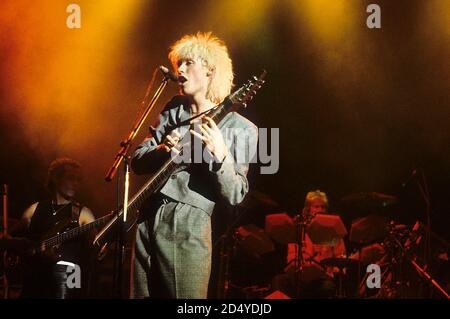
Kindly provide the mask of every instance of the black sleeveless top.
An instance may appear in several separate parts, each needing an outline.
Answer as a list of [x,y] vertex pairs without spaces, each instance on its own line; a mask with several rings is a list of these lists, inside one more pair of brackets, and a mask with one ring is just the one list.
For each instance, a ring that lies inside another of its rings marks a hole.
[[[31,219],[28,231],[28,236],[31,240],[40,241],[48,239],[47,237],[52,237],[54,234],[49,234],[58,222],[64,221],[72,219],[73,223],[72,225],[77,226],[79,225],[79,217],[82,207],[83,206],[72,203],[58,205],[54,204],[52,200],[45,200],[39,202]],[[61,256],[60,260],[69,261],[69,262],[78,263],[82,252],[82,238],[75,238],[63,244],[62,244],[59,250]]]

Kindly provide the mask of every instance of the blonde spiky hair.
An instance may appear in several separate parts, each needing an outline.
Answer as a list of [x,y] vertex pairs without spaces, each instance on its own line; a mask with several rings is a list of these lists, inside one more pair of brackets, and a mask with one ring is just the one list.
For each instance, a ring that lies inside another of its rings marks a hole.
[[174,70],[178,71],[178,61],[185,59],[193,59],[200,58],[203,62],[205,66],[209,68],[212,72],[206,95],[206,98],[215,103],[221,103],[224,98],[230,94],[233,83],[233,77],[232,62],[229,56],[228,51],[223,41],[215,36],[210,32],[205,33],[199,32],[194,35],[186,35],[172,45],[168,56],[173,66]]

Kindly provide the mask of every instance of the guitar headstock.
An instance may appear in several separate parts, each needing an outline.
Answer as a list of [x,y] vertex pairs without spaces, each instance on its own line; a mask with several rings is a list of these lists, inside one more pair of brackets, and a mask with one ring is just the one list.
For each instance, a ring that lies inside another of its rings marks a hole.
[[230,100],[232,101],[233,105],[237,105],[241,106],[246,107],[248,102],[250,102],[265,82],[265,78],[268,73],[264,70],[259,77],[254,76],[244,85],[229,96]]

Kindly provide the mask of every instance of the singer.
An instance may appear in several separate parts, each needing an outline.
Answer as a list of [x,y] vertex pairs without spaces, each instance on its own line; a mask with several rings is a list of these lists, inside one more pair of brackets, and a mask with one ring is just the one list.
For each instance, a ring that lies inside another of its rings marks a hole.
[[[249,189],[249,184],[246,177],[250,160],[244,163],[237,159],[255,149],[248,146],[257,144],[257,130],[255,125],[234,111],[230,113],[220,122],[224,124],[220,129],[212,119],[204,116],[191,120],[194,116],[212,108],[224,100],[231,91],[233,80],[232,62],[225,44],[212,33],[200,33],[184,36],[171,47],[169,58],[176,72],[182,94],[173,97],[160,115],[159,122],[156,128],[150,127],[150,136],[139,145],[135,151],[131,165],[136,174],[153,174],[170,157],[170,153],[185,134],[201,142],[200,144],[211,156],[213,161],[182,165],[165,183],[157,194],[151,198],[141,211],[146,217],[138,226],[134,252],[134,267],[132,287],[132,298],[206,298],[211,270],[212,241],[211,236],[211,216],[216,208],[222,204],[234,206],[242,202]],[[234,151],[230,152],[224,138],[227,131],[227,138],[234,127],[246,135],[235,133],[232,139],[246,141],[234,144]]]

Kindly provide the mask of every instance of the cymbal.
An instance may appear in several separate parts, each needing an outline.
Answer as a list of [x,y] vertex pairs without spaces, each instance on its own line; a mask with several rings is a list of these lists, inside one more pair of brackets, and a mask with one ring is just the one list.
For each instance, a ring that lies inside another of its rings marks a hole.
[[279,209],[282,207],[269,195],[264,193],[257,190],[251,190],[247,195],[244,200],[241,204],[242,207],[251,208],[261,208],[261,207],[266,209],[275,210]]
[[[326,275],[326,270],[320,263],[318,264],[313,262],[309,262],[304,264],[302,270],[302,275],[301,277],[302,281],[308,283],[325,277]],[[290,262],[284,269],[285,272],[291,274],[295,273],[295,262]]]
[[337,267],[338,268],[342,269],[350,266],[357,265],[358,265],[358,261],[354,259],[341,257],[335,257],[333,258],[328,258],[321,260],[321,262],[320,263],[325,266]]
[[362,206],[377,207],[384,207],[389,206],[397,202],[397,198],[394,196],[381,193],[373,192],[361,192],[357,193],[349,194],[341,198],[341,201],[347,204]]
[[352,259],[356,260],[361,263],[366,264],[376,263],[382,259],[386,252],[383,246],[378,243],[376,243],[364,247],[362,248],[356,253],[350,256],[349,258]]

